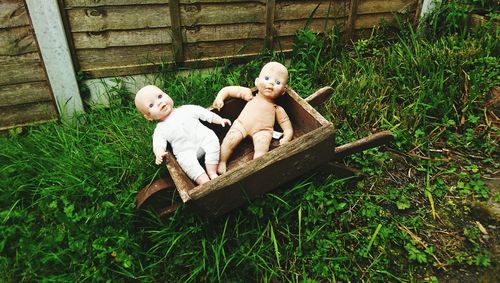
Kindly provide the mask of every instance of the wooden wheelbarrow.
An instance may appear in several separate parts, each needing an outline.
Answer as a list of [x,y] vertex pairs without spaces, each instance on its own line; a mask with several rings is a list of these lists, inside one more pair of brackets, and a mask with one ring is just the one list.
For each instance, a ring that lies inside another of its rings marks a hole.
[[[236,148],[227,164],[228,171],[217,178],[202,185],[197,185],[189,179],[170,152],[165,158],[168,175],[153,182],[138,193],[136,199],[136,207],[141,208],[150,203],[161,190],[176,189],[183,203],[203,216],[214,217],[221,215],[246,204],[254,198],[274,189],[287,182],[297,178],[307,172],[322,167],[326,167],[335,172],[347,172],[352,170],[335,162],[348,155],[391,142],[395,137],[388,131],[380,132],[342,146],[335,147],[335,130],[333,124],[327,120],[313,108],[327,100],[333,91],[331,87],[324,87],[305,99],[301,98],[294,90],[288,89],[286,93],[278,99],[277,104],[281,105],[287,112],[294,128],[293,141],[278,147],[278,140],[273,140],[269,152],[259,158],[253,159],[253,147],[252,142],[248,137]],[[245,105],[246,101],[239,99],[227,100],[221,111],[209,109],[222,116],[234,121]],[[179,202],[161,205],[155,209],[161,216],[170,215],[183,204]],[[224,128],[206,124],[210,128],[217,134],[221,141],[224,137],[229,127]]]

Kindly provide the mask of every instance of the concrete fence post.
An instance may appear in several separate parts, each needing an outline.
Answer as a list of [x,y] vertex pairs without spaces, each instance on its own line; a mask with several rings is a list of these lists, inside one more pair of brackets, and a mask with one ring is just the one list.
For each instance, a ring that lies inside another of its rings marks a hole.
[[71,119],[76,114],[83,112],[83,106],[77,82],[69,48],[57,0],[46,0],[42,1],[36,0],[26,0],[27,6],[39,47],[43,60],[49,81],[59,112],[63,120]]

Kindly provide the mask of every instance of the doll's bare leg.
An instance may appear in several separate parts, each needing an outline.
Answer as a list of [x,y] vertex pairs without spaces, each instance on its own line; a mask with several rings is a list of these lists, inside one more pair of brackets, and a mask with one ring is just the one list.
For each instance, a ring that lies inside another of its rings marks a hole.
[[205,138],[202,143],[201,148],[205,153],[205,163],[206,171],[210,179],[214,179],[218,176],[217,172],[217,168],[219,163],[220,157],[220,148],[219,139],[213,131],[210,131]]
[[207,171],[206,169],[208,175],[211,180],[217,177],[218,177],[217,171],[218,165],[219,164],[206,164],[205,163]]
[[235,147],[241,142],[246,135],[246,132],[242,125],[236,120],[233,125],[229,130],[224,139],[221,146],[221,150],[220,159],[217,171],[220,175],[227,171],[226,164]]
[[205,173],[201,175],[195,179],[195,182],[199,185],[203,184],[209,181],[210,179],[206,173]]
[[269,151],[270,144],[272,137],[272,131],[260,131],[255,133],[254,133],[252,137],[253,138],[254,148],[254,159],[261,156]]

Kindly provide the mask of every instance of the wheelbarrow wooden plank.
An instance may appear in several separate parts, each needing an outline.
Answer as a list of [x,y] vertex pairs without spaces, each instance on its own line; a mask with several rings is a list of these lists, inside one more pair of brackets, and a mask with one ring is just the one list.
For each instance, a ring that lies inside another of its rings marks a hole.
[[223,178],[219,177],[210,182],[194,188],[190,193],[193,208],[209,216],[215,216],[220,215],[245,204],[250,200],[283,184],[313,169],[319,164],[326,162],[332,158],[334,143],[332,138],[333,125],[327,125],[298,138],[296,144],[288,143],[275,150],[269,152],[264,156],[250,161],[244,166],[236,169]]

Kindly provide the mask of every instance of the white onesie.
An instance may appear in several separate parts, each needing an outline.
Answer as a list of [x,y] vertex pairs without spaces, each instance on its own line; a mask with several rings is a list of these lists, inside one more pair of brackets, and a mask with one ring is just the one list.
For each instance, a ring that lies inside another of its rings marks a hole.
[[205,154],[205,164],[218,164],[220,155],[220,146],[219,141],[215,133],[200,122],[202,120],[211,123],[215,114],[200,106],[192,105],[185,105],[174,109],[170,115],[163,121],[159,122],[156,126],[153,136],[153,150],[165,150],[168,142],[171,146],[174,154],[179,164],[188,176],[194,180],[206,172],[197,160]]

